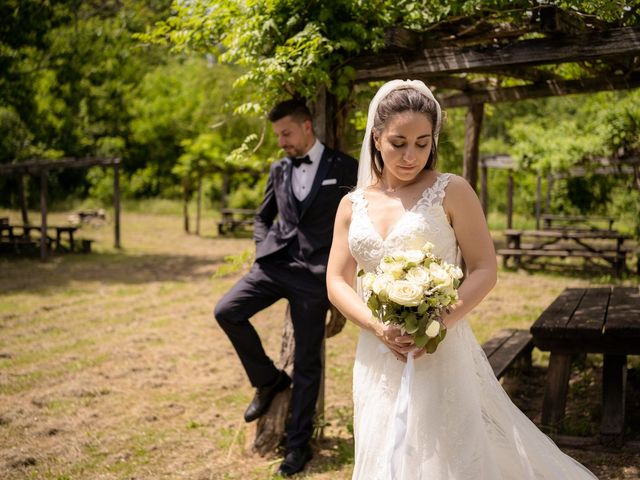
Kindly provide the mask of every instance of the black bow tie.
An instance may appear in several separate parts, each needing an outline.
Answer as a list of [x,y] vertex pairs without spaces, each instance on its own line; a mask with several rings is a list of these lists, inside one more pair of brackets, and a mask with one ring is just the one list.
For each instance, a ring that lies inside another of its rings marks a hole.
[[308,155],[300,158],[295,158],[291,157],[291,160],[293,164],[296,168],[300,166],[302,164],[312,164],[312,162],[310,159]]

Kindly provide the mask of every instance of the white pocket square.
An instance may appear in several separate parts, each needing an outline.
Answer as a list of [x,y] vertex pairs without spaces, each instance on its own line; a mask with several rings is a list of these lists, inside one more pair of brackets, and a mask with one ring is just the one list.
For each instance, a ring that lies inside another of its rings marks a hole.
[[322,181],[322,186],[329,185],[333,185],[337,183],[337,179],[336,178],[332,178],[330,179],[326,179]]

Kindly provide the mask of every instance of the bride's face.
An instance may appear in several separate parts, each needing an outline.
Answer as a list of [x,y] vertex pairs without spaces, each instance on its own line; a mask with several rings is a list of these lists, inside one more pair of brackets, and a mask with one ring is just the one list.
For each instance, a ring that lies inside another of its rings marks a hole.
[[375,145],[381,153],[384,164],[385,175],[391,175],[402,181],[409,181],[416,177],[426,166],[431,150],[433,139],[433,124],[425,114],[408,111],[390,117],[379,137],[374,135]]

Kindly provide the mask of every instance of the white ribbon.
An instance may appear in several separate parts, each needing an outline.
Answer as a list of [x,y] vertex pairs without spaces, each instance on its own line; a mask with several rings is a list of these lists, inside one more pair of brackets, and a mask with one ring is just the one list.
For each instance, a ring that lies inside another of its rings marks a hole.
[[403,371],[399,392],[394,406],[392,431],[393,435],[393,442],[389,462],[389,480],[399,480],[403,478],[403,470],[408,448],[407,443],[408,426],[410,399],[414,376],[414,363],[413,352],[408,354],[407,362]]

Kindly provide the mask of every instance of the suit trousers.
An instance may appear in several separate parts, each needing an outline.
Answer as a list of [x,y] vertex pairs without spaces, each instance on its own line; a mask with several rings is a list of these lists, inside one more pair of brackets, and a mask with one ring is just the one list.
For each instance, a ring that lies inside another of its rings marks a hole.
[[287,429],[287,448],[292,449],[305,445],[311,438],[313,431],[313,418],[321,380],[322,363],[321,348],[324,335],[326,314],[329,307],[326,285],[303,264],[289,257],[286,251],[257,260],[251,269],[216,305],[214,313],[216,319],[231,341],[251,382],[254,387],[263,387],[275,382],[279,373],[272,360],[267,356],[257,332],[249,320],[255,314],[283,298],[289,301],[294,332],[295,348],[291,405],[291,419]]

